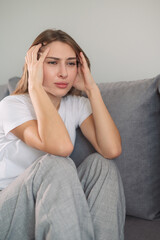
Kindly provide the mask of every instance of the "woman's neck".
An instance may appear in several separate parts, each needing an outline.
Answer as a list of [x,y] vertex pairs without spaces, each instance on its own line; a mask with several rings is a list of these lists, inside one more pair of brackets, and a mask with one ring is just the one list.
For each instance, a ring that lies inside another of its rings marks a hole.
[[57,110],[59,109],[61,100],[61,97],[57,97],[49,93],[47,93],[51,101]]

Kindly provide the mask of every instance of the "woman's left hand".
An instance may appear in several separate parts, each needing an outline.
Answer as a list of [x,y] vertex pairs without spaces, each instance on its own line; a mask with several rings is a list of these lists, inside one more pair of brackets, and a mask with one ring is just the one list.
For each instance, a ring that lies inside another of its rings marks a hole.
[[80,62],[78,66],[78,70],[76,78],[74,82],[73,87],[74,87],[79,90],[84,91],[86,94],[96,86],[96,84],[92,76],[86,60],[82,52],[80,52],[79,59],[80,57]]

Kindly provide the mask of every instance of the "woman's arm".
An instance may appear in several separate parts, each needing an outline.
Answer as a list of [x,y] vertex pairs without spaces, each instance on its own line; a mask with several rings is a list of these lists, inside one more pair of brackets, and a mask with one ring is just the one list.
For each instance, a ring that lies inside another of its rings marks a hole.
[[79,75],[76,80],[74,86],[79,89],[85,91],[90,101],[90,102],[92,109],[93,114],[89,116],[86,120],[84,120],[80,127],[84,136],[88,139],[98,152],[106,158],[112,159],[120,155],[121,153],[121,140],[119,132],[106,107],[102,99],[99,88],[98,87],[94,81],[92,77],[86,61],[85,58],[81,52],[80,58],[81,56],[81,66],[79,70]]
[[67,130],[57,110],[51,101],[49,97],[43,88],[42,84],[43,80],[43,63],[46,56],[48,52],[48,49],[42,54],[39,60],[37,60],[37,54],[39,49],[42,45],[38,45],[31,48],[28,52],[26,58],[26,62],[28,67],[29,75],[29,94],[37,117],[37,121],[33,120],[27,122],[16,128],[12,130],[13,135],[14,134],[22,140],[27,144],[33,147],[38,149],[55,155],[66,156],[70,155],[73,150],[73,146],[71,141]]

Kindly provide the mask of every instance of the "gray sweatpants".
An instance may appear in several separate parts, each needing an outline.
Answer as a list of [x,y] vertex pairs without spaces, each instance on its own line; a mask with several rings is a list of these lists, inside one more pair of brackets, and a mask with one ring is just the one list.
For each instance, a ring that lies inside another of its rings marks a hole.
[[14,181],[7,188],[0,192],[0,240],[30,240],[34,239],[39,240],[117,240],[124,240],[123,230],[125,219],[125,201],[122,183],[119,173],[113,161],[105,159],[96,152],[85,159],[77,170],[74,163],[70,158],[59,157],[47,154],[36,161],[21,175]]

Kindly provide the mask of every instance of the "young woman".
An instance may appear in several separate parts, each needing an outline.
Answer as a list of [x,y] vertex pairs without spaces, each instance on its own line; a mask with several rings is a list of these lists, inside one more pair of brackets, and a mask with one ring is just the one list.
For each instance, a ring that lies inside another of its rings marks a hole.
[[[46,30],[36,38],[26,55],[23,75],[14,93],[1,101],[0,106],[0,190],[0,239],[29,240],[33,239],[76,240],[120,240],[124,239],[123,232],[125,217],[125,203],[122,182],[118,171],[114,163],[110,159],[117,157],[121,152],[121,141],[119,133],[103,101],[99,89],[91,75],[89,59],[75,41],[67,34],[60,30]],[[74,147],[76,131],[78,125],[84,135],[91,143],[98,152],[86,157],[77,170],[70,156]],[[87,98],[77,95],[80,91],[85,91]]]

